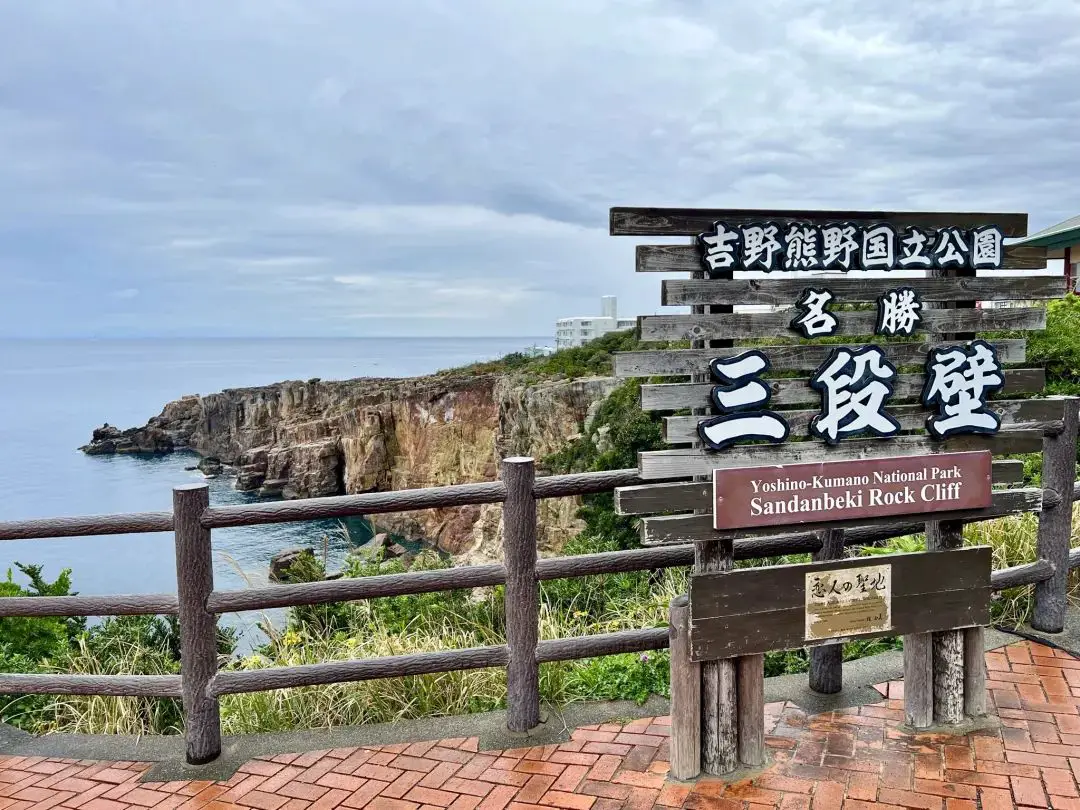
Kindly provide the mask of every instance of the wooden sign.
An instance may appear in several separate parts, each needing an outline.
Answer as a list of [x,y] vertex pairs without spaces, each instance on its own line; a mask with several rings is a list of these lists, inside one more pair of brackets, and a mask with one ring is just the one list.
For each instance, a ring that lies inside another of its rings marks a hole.
[[954,551],[917,553],[737,570],[719,573],[694,573],[690,585],[690,643],[692,660],[705,661],[810,646],[854,638],[950,630],[989,624],[991,550],[987,545]]
[[819,462],[772,466],[740,467],[713,470],[713,524],[717,530],[849,521],[898,515],[981,509],[992,504],[992,460],[990,451],[965,452]]

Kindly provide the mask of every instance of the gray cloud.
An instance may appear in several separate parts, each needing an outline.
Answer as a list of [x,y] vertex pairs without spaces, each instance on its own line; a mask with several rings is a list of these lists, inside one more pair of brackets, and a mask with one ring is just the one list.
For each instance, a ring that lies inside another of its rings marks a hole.
[[847,0],[707,4],[690,0],[405,0],[389,3],[336,0],[195,0],[121,4],[97,0],[0,3],[0,272],[9,293],[0,300],[0,334],[545,334],[558,316],[593,309],[600,294],[617,293],[624,313],[658,310],[658,281],[633,274],[633,241],[606,236],[607,207],[617,205],[1027,210],[1036,229],[1075,213],[1080,113],[1080,6],[1071,1],[866,4]]

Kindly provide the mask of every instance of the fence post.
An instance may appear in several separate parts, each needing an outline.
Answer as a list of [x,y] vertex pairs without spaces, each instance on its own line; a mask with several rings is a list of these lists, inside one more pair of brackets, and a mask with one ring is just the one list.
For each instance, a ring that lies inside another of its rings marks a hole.
[[1044,437],[1042,484],[1045,490],[1051,490],[1060,496],[1053,505],[1046,505],[1039,519],[1037,546],[1038,558],[1049,560],[1055,567],[1054,577],[1036,584],[1034,613],[1031,624],[1036,630],[1055,633],[1063,631],[1066,608],[1069,566],[1068,562],[1071,531],[1077,448],[1078,404],[1080,400],[1068,397],[1064,402],[1064,428],[1060,434]]
[[697,777],[701,770],[701,679],[699,663],[691,661],[689,639],[689,604],[687,595],[681,595],[672,600],[669,609],[669,628],[671,703],[671,724],[670,776],[678,780],[689,780]]
[[207,600],[213,589],[213,578],[210,530],[202,527],[200,519],[209,502],[208,486],[203,483],[175,487],[173,491],[173,506],[181,646],[181,685],[185,727],[186,761],[194,766],[217,759],[221,751],[221,731],[218,699],[208,696],[208,686],[217,671],[217,618],[207,610]]
[[[957,724],[963,720],[964,698],[964,655],[963,630],[949,630],[932,633],[933,701],[933,717],[937,724]],[[962,530],[963,523],[955,521],[946,521],[926,524],[927,550],[945,551],[961,548],[963,544]],[[947,561],[943,561],[942,565],[948,565]]]
[[502,460],[501,476],[506,489],[506,499],[503,504],[503,542],[506,573],[505,596],[505,618],[509,660],[507,672],[507,728],[514,732],[527,732],[540,723],[539,693],[539,669],[536,658],[539,629],[539,585],[536,576],[537,543],[536,530],[537,526],[536,505],[533,491],[535,476],[534,459],[526,457],[513,457]]
[[[843,643],[813,646],[809,651],[809,674],[808,679],[810,689],[821,694],[835,694],[842,690],[842,665]],[[813,555],[813,561],[839,560],[844,557],[844,537],[842,529],[828,529],[819,533],[822,543],[821,549]]]

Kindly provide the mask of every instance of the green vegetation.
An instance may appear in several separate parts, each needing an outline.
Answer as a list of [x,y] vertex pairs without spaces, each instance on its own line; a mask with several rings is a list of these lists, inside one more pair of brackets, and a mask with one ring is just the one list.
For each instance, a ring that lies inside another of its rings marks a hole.
[[[231,655],[234,640],[224,633],[220,642],[224,667],[247,669],[473,647],[504,643],[502,587],[293,608],[282,631],[266,626],[269,641],[253,654],[239,659]],[[505,672],[493,669],[228,696],[222,699],[222,718],[227,733],[342,725],[490,710],[501,707],[505,699]],[[175,673],[179,671],[177,630],[174,621],[159,617],[120,617],[87,628],[82,622],[56,619],[0,619],[0,672]],[[635,628],[666,626],[669,599],[687,590],[685,568],[550,581],[541,585],[541,638],[565,638]],[[182,722],[177,701],[125,698],[0,696],[0,718],[31,730],[130,733],[175,733]],[[663,447],[660,418],[639,410],[639,381],[627,381],[614,390],[579,436],[541,464],[553,473],[635,467],[637,452]],[[668,692],[668,660],[666,651],[542,665],[541,696],[553,704],[600,699],[643,699]],[[633,332],[612,333],[586,346],[532,359],[521,354],[444,373],[516,373],[530,380],[611,374],[612,352],[641,348]],[[1071,296],[1050,306],[1047,332],[1030,338],[1029,357],[1047,368],[1051,392],[1080,394],[1080,299]],[[611,493],[584,497],[581,509],[583,530],[565,546],[564,554],[582,554],[638,547],[635,519],[615,515]],[[1037,517],[1022,515],[965,527],[965,543],[991,545],[996,569],[1035,559]],[[47,583],[36,566],[19,566],[31,583],[25,589],[12,581],[0,582],[0,596],[69,594],[70,571]],[[1025,621],[1031,610],[1031,587],[998,594],[991,607],[995,622],[1008,627]],[[809,659],[804,649],[766,655],[767,675],[806,672]],[[401,561],[349,559],[344,576],[361,577],[405,570]],[[916,535],[848,553],[872,555],[922,550],[924,537]],[[897,638],[845,644],[844,657],[849,660],[900,646]],[[323,578],[322,564],[308,557],[290,571],[295,582]],[[411,571],[446,567],[449,562],[429,552],[412,561]],[[1042,469],[1039,456],[1024,457],[1026,480],[1037,483]],[[807,556],[739,563],[761,565],[804,562]]]

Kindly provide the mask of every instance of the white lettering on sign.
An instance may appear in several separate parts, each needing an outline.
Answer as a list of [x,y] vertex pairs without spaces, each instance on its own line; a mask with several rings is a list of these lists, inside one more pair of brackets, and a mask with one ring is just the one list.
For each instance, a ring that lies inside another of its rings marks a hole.
[[810,641],[854,636],[871,633],[885,632],[891,629],[891,564],[808,572],[805,579],[805,640]]

